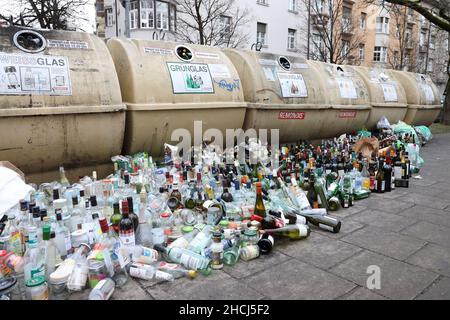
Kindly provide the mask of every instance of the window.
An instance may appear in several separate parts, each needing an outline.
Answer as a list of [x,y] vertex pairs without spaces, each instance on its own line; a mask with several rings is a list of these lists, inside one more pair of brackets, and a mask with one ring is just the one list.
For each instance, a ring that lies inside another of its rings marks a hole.
[[386,62],[387,60],[387,47],[374,46],[374,58],[373,60],[377,62]]
[[297,12],[297,0],[289,0],[289,11],[292,11]]
[[267,24],[258,22],[257,25],[257,42],[259,42],[263,45],[266,45],[266,34]]
[[412,45],[412,39],[411,41],[412,28],[410,27],[408,27],[405,34],[405,39],[406,47],[408,47]]
[[365,30],[366,28],[366,24],[367,14],[363,12],[361,13],[360,22],[360,29]]
[[115,22],[114,21],[114,17],[112,8],[107,8],[105,11],[106,20],[105,23],[106,26],[109,27],[113,26]]
[[159,29],[168,30],[169,28],[169,7],[168,3],[163,2],[159,1],[156,1],[156,28]]
[[325,55],[324,44],[323,39],[320,34],[313,34],[311,39],[312,41],[312,59],[317,60],[321,60],[323,55]]
[[257,0],[257,2],[256,0],[257,4],[266,5],[268,5],[268,0]]
[[343,7],[342,20],[342,30],[345,32],[349,32],[351,28],[351,9],[347,7]]
[[399,53],[398,51],[394,51],[393,54],[393,63],[395,67],[397,67],[399,63],[399,61],[398,57]]
[[136,29],[138,26],[138,2],[136,1],[131,1],[130,4],[129,18],[130,24],[130,29]]
[[316,11],[318,13],[323,13],[324,11],[324,0],[316,0],[315,3],[315,7],[313,8],[313,12]]
[[359,60],[363,61],[364,59],[365,61],[365,46],[364,44],[360,44],[358,50],[359,48]]
[[430,41],[429,45],[431,49],[434,49],[435,47],[436,37],[437,36],[433,35],[431,36],[430,37]]
[[421,31],[420,33],[419,44],[421,46],[425,45],[426,41],[426,33],[425,31]]
[[341,59],[347,59],[349,54],[349,49],[350,45],[349,41],[345,40],[342,40],[342,42],[341,47],[342,45],[341,52]]
[[401,33],[400,29],[400,25],[398,23],[396,26],[396,38],[399,39],[400,39],[400,33]]
[[220,18],[220,27],[221,31],[220,32],[222,36],[227,36],[231,31],[231,27],[232,19],[231,17],[222,15]]
[[385,17],[377,17],[376,20],[376,32],[381,33],[389,33],[389,18]]
[[434,62],[434,60],[430,58],[428,61],[427,70],[427,72],[433,72]]
[[291,50],[295,50],[296,48],[296,30],[294,29],[288,29],[288,49]]
[[174,5],[170,5],[169,10],[170,8],[170,20],[169,18],[170,24],[170,30],[174,32],[176,31],[176,6]]
[[140,3],[140,12],[141,18],[140,20],[141,28],[154,28],[154,0],[141,0]]

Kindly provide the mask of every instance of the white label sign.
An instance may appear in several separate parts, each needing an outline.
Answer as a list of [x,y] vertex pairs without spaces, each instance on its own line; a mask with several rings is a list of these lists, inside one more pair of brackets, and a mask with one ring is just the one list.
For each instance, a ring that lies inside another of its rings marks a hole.
[[263,67],[263,70],[267,80],[270,81],[275,81],[275,76],[272,68],[268,67]]
[[159,48],[145,47],[143,48],[145,53],[155,54],[160,55],[172,55],[174,54],[173,50],[169,49]]
[[385,101],[388,102],[397,102],[398,100],[398,98],[396,88],[395,86],[396,85],[383,83],[381,85],[383,92]]
[[336,80],[339,86],[339,88],[340,94],[342,98],[355,99],[357,98],[357,95],[355,86],[352,80],[351,79],[343,78],[337,78]]
[[425,95],[426,101],[429,102],[433,102],[435,100],[433,91],[430,85],[428,84],[422,84],[422,89]]
[[28,94],[33,93],[37,94],[58,95],[72,95],[68,58],[61,56],[39,55],[25,55],[4,53],[0,53],[0,94]]
[[202,52],[196,52],[195,54],[197,58],[210,59],[220,60],[220,56],[218,54]]
[[167,62],[171,78],[173,90],[174,94],[185,93],[214,93],[214,89],[212,80],[210,72],[207,64],[174,63]]
[[278,65],[278,62],[276,60],[260,59],[259,62],[261,65],[265,65],[274,66]]
[[279,79],[283,97],[308,97],[306,85],[303,78],[301,74],[278,73],[278,77]]
[[224,64],[208,64],[211,75],[214,78],[231,78],[231,74],[229,68]]
[[298,69],[307,69],[310,67],[305,63],[293,63],[293,68]]
[[47,47],[53,48],[72,49],[88,49],[89,47],[87,42],[74,40],[64,40],[48,39],[47,42]]

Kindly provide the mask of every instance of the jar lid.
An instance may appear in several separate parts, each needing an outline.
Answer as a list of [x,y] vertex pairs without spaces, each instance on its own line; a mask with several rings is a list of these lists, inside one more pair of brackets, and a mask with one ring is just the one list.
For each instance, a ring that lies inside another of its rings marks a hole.
[[257,230],[250,228],[246,230],[245,229],[244,235],[249,236],[255,236],[257,234]]
[[163,214],[162,212],[161,217],[166,218],[170,217],[170,213],[166,212],[164,213]]
[[15,277],[9,277],[0,280],[0,293],[5,290],[7,290],[14,286],[16,284],[17,280]]
[[38,276],[40,277],[33,278],[27,281],[26,284],[27,287],[35,287],[43,284],[44,282],[45,284],[45,277],[43,276]]
[[229,225],[229,221],[227,220],[221,220],[219,223],[219,225],[223,227],[227,227]]
[[188,233],[192,232],[194,228],[192,227],[194,226],[185,226],[183,227],[182,227],[181,231],[184,233]]

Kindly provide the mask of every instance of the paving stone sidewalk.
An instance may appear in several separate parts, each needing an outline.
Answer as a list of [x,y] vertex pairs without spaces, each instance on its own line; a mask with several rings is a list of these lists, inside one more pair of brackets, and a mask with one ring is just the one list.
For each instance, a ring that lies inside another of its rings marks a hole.
[[[307,240],[277,243],[274,253],[249,262],[240,261],[233,267],[226,267],[220,271],[213,271],[209,277],[199,276],[196,280],[179,279],[171,283],[156,284],[151,282],[130,280],[125,287],[115,290],[112,300],[145,299],[343,299],[450,299],[450,134],[439,134],[420,152],[425,162],[420,174],[423,180],[411,179],[409,189],[397,189],[391,193],[381,195],[372,194],[369,199],[358,201],[353,208],[340,210],[332,214],[342,219],[341,233],[335,234],[315,229]],[[367,268],[372,265],[380,266],[381,273],[381,290],[370,290],[365,286],[368,277]],[[70,299],[87,299],[89,289],[82,293],[71,295]]]

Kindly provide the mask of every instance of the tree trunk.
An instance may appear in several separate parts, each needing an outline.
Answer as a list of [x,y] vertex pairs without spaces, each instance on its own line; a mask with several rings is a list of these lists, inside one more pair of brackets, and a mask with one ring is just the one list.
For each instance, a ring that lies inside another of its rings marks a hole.
[[446,85],[445,93],[446,93],[444,102],[441,120],[441,123],[446,125],[450,125],[450,78],[449,78]]

